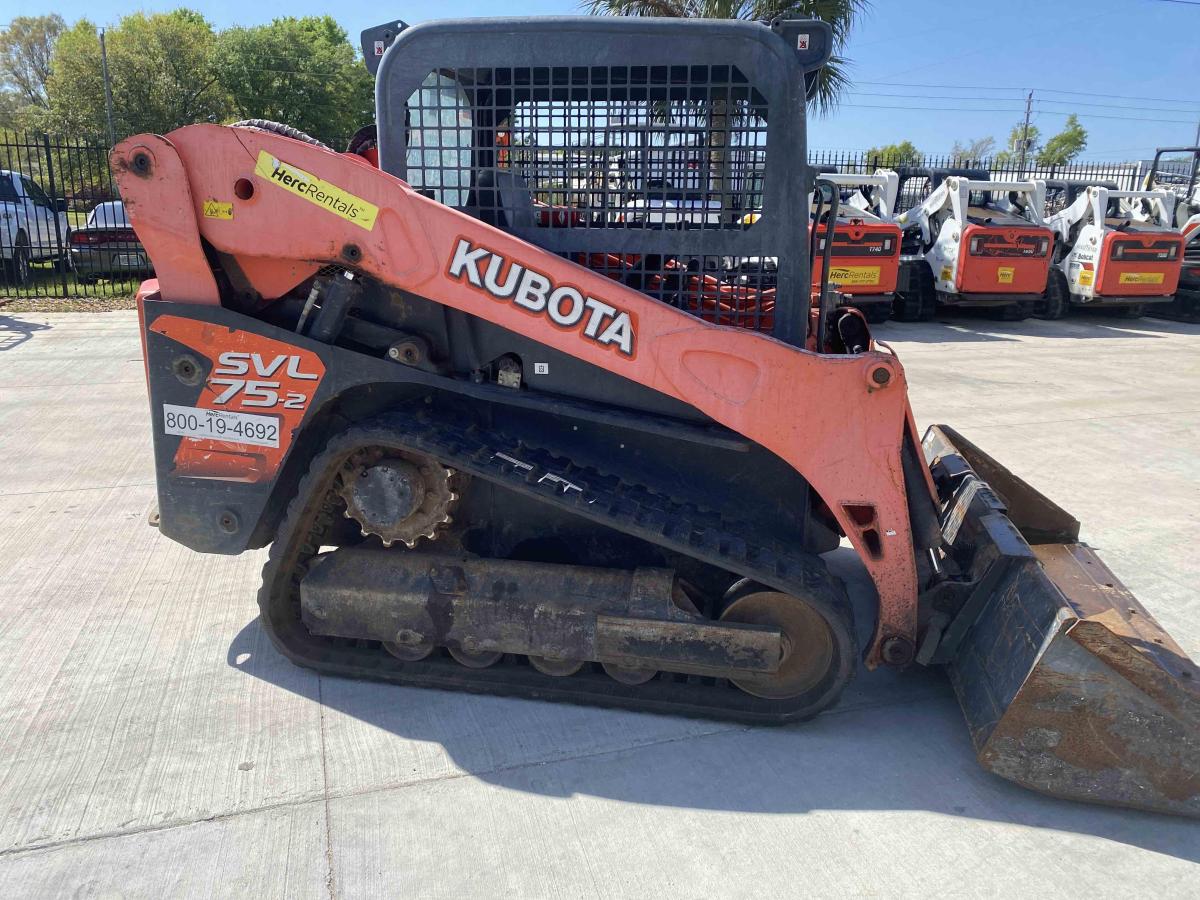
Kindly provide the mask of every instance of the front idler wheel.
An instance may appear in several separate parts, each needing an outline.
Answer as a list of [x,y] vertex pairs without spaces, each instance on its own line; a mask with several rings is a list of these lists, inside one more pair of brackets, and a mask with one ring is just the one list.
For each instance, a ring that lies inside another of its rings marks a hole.
[[722,622],[778,627],[783,633],[783,655],[778,669],[775,673],[746,675],[731,679],[732,683],[750,695],[769,700],[784,700],[800,696],[818,687],[826,678],[836,664],[835,636],[831,627],[819,610],[802,599],[754,584],[742,582],[727,593],[725,610],[720,618]]

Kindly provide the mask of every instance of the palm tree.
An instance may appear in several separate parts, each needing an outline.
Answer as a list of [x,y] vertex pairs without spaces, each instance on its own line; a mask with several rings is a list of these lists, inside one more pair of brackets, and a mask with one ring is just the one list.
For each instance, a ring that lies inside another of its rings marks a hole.
[[847,72],[849,63],[840,53],[844,49],[852,27],[869,6],[869,0],[583,0],[582,6],[592,14],[605,15],[683,18],[715,18],[740,19],[768,22],[777,17],[822,19],[831,25],[834,40],[833,55],[818,76],[814,98],[816,108],[822,116],[833,111],[850,82]]

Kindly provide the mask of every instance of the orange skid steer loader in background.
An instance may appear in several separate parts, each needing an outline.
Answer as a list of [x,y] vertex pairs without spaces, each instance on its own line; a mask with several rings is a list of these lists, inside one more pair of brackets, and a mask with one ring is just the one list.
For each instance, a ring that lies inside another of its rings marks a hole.
[[[812,281],[814,296],[820,296],[825,268],[826,231],[833,219],[828,281],[840,295],[840,305],[858,308],[868,323],[883,323],[891,317],[899,269],[901,229],[891,221],[897,195],[898,175],[883,169],[868,175],[836,172],[832,167],[818,167],[817,176],[835,192],[828,205],[824,205],[818,189],[813,198],[814,211],[808,237],[813,248]],[[752,212],[742,218],[741,224],[749,229],[761,219],[761,213]],[[759,260],[742,260],[739,269],[758,269]],[[767,272],[775,271],[776,261],[770,258],[766,263]],[[746,284],[749,279],[743,274],[739,283]]]
[[[1078,523],[949,427],[917,434],[900,359],[871,340],[858,313],[832,308],[828,289],[810,315],[809,180],[804,167],[806,91],[831,51],[831,32],[823,22],[550,18],[394,23],[363,35],[369,63],[377,67],[377,130],[343,154],[273,123],[195,126],[121,141],[111,158],[131,219],[159,274],[139,292],[163,533],[200,552],[235,554],[270,545],[258,603],[273,644],[296,664],[347,677],[765,723],[809,718],[834,704],[858,666],[945,665],[956,688],[982,765],[1010,780],[1057,796],[1193,815],[1200,813],[1197,669],[1078,536]],[[869,620],[856,623],[845,589],[819,557],[847,538],[879,593]],[[667,184],[704,204],[652,218],[626,215],[631,203]],[[728,260],[777,259],[772,291],[730,282]],[[751,230],[739,224],[750,209],[764,214]]]
[[[899,270],[901,228],[892,222],[898,190],[898,177],[895,172],[882,169],[873,174],[856,174],[820,171],[820,176],[837,187],[839,193],[828,280],[844,297],[844,303],[861,310],[869,323],[882,323],[891,317]],[[812,269],[814,290],[819,293],[825,270],[823,263],[825,240],[820,233],[824,222],[816,222],[812,227],[817,229],[816,244]]]

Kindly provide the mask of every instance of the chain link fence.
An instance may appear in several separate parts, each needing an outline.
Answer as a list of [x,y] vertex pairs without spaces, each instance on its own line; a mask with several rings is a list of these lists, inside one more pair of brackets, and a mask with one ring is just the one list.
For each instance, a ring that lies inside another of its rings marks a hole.
[[[11,298],[81,299],[86,298],[129,298],[141,280],[153,274],[152,264],[130,226],[108,166],[108,149],[102,141],[0,131],[0,300]],[[989,169],[993,178],[1081,179],[1096,182],[1113,182],[1122,188],[1136,188],[1144,169],[1139,163],[1083,163],[1046,167],[1028,163],[1023,170],[1015,163],[927,156],[911,161],[888,159],[862,151],[814,151],[809,158],[812,165],[852,173],[870,173],[881,166],[911,165]]]

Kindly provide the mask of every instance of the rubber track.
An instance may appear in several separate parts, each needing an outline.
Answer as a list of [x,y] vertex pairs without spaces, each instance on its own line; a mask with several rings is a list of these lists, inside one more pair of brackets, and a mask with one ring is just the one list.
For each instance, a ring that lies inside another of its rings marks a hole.
[[[259,603],[264,626],[279,650],[294,663],[329,674],[388,681],[417,686],[518,696],[762,724],[808,719],[835,704],[858,663],[851,609],[842,584],[830,575],[821,559],[754,535],[752,528],[730,526],[718,516],[608,473],[574,465],[544,449],[532,448],[503,433],[421,415],[394,414],[343,431],[313,460],[279,528],[265,565]],[[421,662],[401,662],[385,652],[379,642],[312,636],[300,621],[299,584],[328,527],[342,516],[341,500],[334,489],[336,475],[348,455],[369,445],[411,450],[437,458],[450,467],[749,578],[789,594],[801,596],[821,608],[834,631],[838,659],[820,689],[790,701],[769,701],[747,695],[723,679],[665,673],[638,687],[619,684],[593,663],[571,677],[554,677],[537,672],[520,656],[509,655],[491,668],[475,670],[461,666],[440,649]],[[561,482],[540,480],[547,471],[585,489],[563,493]],[[496,456],[497,450],[533,467],[532,471]]]

